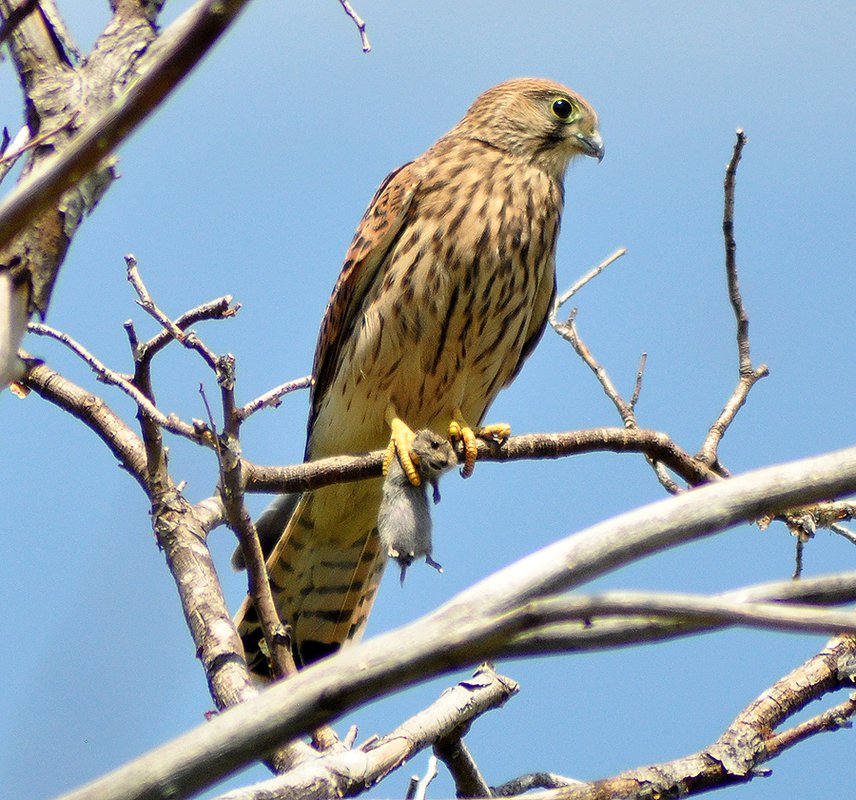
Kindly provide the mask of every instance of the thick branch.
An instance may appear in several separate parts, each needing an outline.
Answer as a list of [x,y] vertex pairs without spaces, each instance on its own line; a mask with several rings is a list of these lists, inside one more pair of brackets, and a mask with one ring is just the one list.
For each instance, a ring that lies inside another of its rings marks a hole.
[[[568,653],[628,646],[665,640],[699,633],[719,630],[732,623],[726,621],[653,619],[649,617],[624,618],[599,618],[587,624],[571,623],[545,625],[535,630],[528,630],[512,640],[504,650],[504,655],[514,657],[552,653]],[[794,602],[809,603],[815,605],[831,605],[852,602],[856,591],[856,571],[828,576],[773,582],[726,592],[705,599],[745,609],[748,604]]]
[[830,716],[822,715],[781,735],[772,733],[776,728],[810,702],[836,689],[852,687],[856,678],[856,642],[850,636],[829,642],[825,649],[776,683],[745,709],[715,743],[695,754],[672,761],[628,771],[607,779],[525,796],[529,800],[623,800],[690,795],[751,780],[762,765],[780,753],[794,738],[839,728],[848,723],[856,710],[856,702],[841,703],[830,711]]
[[86,391],[40,362],[32,361],[28,365],[23,383],[44,399],[56,405],[81,421],[97,434],[119,461],[123,468],[131,474],[148,495],[146,475],[146,457],[144,448],[140,439],[119,416],[114,413],[101,398]]
[[[202,0],[164,32],[158,43],[139,66],[141,75],[113,105],[107,108],[95,119],[85,121],[84,126],[60,153],[47,159],[43,168],[28,176],[0,205],[0,249],[10,246],[14,238],[44,211],[58,203],[63,193],[89,173],[128,136],[176,87],[235,19],[249,0]],[[57,256],[60,261],[65,251],[64,246]]]
[[856,491],[856,447],[818,457],[763,469],[686,493],[620,516],[561,541],[474,585],[432,614],[406,626],[343,651],[270,688],[264,695],[231,709],[202,726],[67,796],[65,800],[107,800],[174,797],[177,792],[190,796],[284,742],[333,719],[353,707],[412,683],[491,656],[509,639],[522,633],[520,618],[508,613],[526,602],[564,590],[644,555],[704,537],[742,521],[755,519],[764,508],[780,509]]
[[[540,627],[576,620],[589,624],[602,617],[629,616],[643,616],[678,621],[701,622],[707,625],[736,624],[764,629],[787,630],[822,633],[856,633],[856,612],[821,610],[813,607],[759,602],[750,603],[730,601],[726,599],[675,593],[608,592],[600,595],[553,598],[536,602],[518,611],[530,620],[526,635],[536,635]],[[848,594],[841,602],[856,600],[856,583]]]
[[498,675],[488,665],[483,665],[468,679],[445,691],[431,706],[415,715],[384,737],[372,741],[358,750],[339,752],[312,761],[285,775],[222,795],[217,800],[280,800],[297,797],[303,800],[352,796],[373,786],[418,753],[464,726],[468,726],[482,714],[500,707],[518,691],[518,684],[511,679]]

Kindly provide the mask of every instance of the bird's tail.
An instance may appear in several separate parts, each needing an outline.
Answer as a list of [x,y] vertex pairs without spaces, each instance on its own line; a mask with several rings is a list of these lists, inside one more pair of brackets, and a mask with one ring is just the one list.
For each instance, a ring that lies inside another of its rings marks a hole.
[[[300,498],[267,562],[274,601],[281,621],[291,627],[295,661],[302,666],[335,652],[345,642],[359,638],[365,626],[382,574],[386,559],[382,556],[376,528],[380,486],[378,480],[332,486],[306,493]],[[263,636],[255,609],[248,597],[235,618],[243,642],[247,663],[252,671],[262,675],[269,673],[267,659],[260,648]],[[261,530],[259,536],[270,539],[269,532]]]

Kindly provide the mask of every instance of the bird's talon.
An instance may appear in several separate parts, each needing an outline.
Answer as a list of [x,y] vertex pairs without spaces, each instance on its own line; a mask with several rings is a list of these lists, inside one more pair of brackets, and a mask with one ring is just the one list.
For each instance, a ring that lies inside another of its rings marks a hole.
[[505,423],[494,423],[480,428],[476,430],[475,435],[480,438],[500,443],[508,439],[511,434],[511,428],[509,424]]
[[410,453],[415,434],[405,422],[395,415],[394,409],[390,407],[387,411],[387,420],[391,429],[391,438],[384,459],[384,476],[387,471],[394,455],[398,457],[399,463],[412,486],[417,487],[421,485],[421,479]]
[[463,466],[460,471],[461,476],[467,479],[473,472],[477,454],[477,448],[476,435],[471,427],[461,422],[458,418],[453,418],[449,425],[449,436],[452,441],[460,440],[462,443],[465,457]]

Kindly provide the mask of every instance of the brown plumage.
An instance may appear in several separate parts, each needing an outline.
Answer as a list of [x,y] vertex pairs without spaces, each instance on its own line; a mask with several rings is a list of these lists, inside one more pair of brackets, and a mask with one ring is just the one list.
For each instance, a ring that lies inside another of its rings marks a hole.
[[[499,390],[513,379],[542,334],[555,289],[554,254],[563,204],[563,178],[568,162],[577,155],[603,157],[596,112],[581,96],[550,80],[527,78],[504,82],[478,97],[462,120],[420,157],[392,172],[379,187],[355,234],[323,320],[316,350],[306,453],[306,459],[382,448],[390,436],[384,412],[390,407],[412,428],[427,428],[445,435],[454,416],[477,425]],[[323,488],[303,495],[288,520],[282,498],[259,520],[262,539],[276,544],[267,562],[277,605],[283,621],[292,625],[297,659],[307,664],[361,634],[385,564],[376,529],[382,482],[378,479]],[[260,672],[266,667],[257,647],[261,634],[252,608],[246,603],[237,616],[249,664]]]

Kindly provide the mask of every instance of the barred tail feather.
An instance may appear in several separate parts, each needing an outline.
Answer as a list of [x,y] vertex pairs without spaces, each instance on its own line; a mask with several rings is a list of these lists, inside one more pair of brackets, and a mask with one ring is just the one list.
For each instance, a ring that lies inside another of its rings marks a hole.
[[[362,633],[381,578],[386,559],[381,552],[376,529],[380,481],[364,482],[328,487],[303,494],[267,562],[275,604],[282,622],[291,625],[295,658],[299,665],[306,665],[334,652],[347,641],[358,639]],[[263,635],[254,609],[248,597],[237,614],[236,620],[250,668],[260,674],[268,673],[267,660],[259,649]]]

